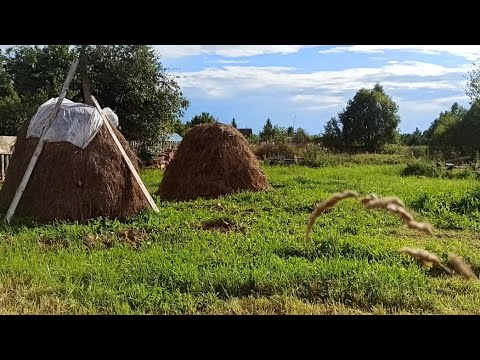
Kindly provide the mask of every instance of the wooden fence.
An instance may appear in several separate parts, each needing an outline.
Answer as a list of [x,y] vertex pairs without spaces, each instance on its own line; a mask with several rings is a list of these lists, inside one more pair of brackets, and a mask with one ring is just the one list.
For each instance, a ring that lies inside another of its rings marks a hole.
[[[159,153],[167,149],[174,148],[178,147],[178,146],[180,142],[172,141],[164,141],[166,142],[161,142],[157,145],[156,149]],[[142,144],[140,141],[129,141],[129,144],[134,151],[138,153],[138,151]]]
[[13,152],[13,148],[16,141],[16,136],[0,136],[0,181],[4,181],[5,179],[11,156]]

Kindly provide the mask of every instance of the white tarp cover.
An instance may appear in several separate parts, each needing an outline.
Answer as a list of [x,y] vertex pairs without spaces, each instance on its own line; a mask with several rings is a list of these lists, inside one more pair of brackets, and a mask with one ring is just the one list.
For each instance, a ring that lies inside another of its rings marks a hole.
[[[65,98],[55,119],[52,123],[45,136],[46,142],[54,142],[67,141],[83,149],[86,148],[96,135],[102,124],[102,118],[95,107],[80,103],[75,103]],[[41,105],[31,120],[27,132],[26,138],[35,137],[40,138],[50,116],[53,112],[58,98],[53,98]],[[114,112],[108,108],[104,108],[103,111],[107,118],[114,127],[118,127],[118,118]]]

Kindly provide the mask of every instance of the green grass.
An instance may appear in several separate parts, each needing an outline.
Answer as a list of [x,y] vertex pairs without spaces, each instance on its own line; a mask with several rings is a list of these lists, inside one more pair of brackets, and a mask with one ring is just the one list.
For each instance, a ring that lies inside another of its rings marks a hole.
[[[144,213],[126,222],[97,219],[85,225],[66,223],[38,226],[22,220],[0,225],[0,313],[69,314],[358,314],[365,313],[388,314],[480,314],[480,283],[422,268],[397,250],[403,246],[420,247],[435,253],[445,261],[449,251],[463,256],[477,272],[480,267],[480,181],[471,179],[436,179],[399,176],[404,165],[359,165],[348,167],[326,167],[315,169],[303,167],[264,167],[274,190],[262,193],[241,193],[217,199],[167,203],[156,198],[160,213]],[[436,228],[436,236],[432,237],[406,229],[396,217],[380,211],[364,211],[358,201],[349,198],[318,219],[314,227],[311,242],[305,240],[306,220],[316,202],[344,189],[400,196],[413,211],[417,219],[431,222]],[[145,170],[141,174],[149,191],[154,194],[161,178],[161,171]],[[222,218],[232,225],[232,231],[202,230],[202,223]],[[125,229],[132,229],[136,235],[128,242],[123,234]]]

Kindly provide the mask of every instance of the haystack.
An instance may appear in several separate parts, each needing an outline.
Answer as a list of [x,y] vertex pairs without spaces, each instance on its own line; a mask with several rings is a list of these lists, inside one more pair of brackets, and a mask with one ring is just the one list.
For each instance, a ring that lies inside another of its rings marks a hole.
[[[96,217],[115,218],[122,219],[136,214],[150,206],[107,129],[104,123],[85,149],[66,141],[46,143],[18,205],[15,215],[19,217],[30,217],[45,221],[58,220],[75,220],[82,221]],[[26,138],[28,121],[19,132],[4,184],[0,192],[0,212],[5,213],[9,206],[22,179],[39,139],[35,137]],[[114,128],[115,133],[134,165],[138,170],[138,160],[128,143],[119,131]]]
[[162,199],[175,201],[190,200],[198,198],[212,198],[245,190],[256,191],[268,190],[270,187],[256,157],[251,150],[245,137],[237,130],[231,126],[216,123],[198,125],[189,130],[178,147],[175,156],[166,169],[159,190],[159,194]]

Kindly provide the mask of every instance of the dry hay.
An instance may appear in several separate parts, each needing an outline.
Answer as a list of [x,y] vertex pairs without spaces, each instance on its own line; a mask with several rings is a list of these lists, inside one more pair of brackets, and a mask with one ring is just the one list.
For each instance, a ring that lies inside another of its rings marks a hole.
[[453,274],[453,271],[444,265],[442,263],[440,259],[434,254],[427,251],[423,249],[412,248],[408,247],[404,247],[399,250],[399,252],[408,254],[409,256],[413,257],[419,261],[421,265],[427,267],[436,266],[441,268],[445,270],[448,274]]
[[334,194],[330,197],[322,202],[318,203],[315,207],[308,220],[306,232],[307,241],[310,239],[310,234],[316,219],[325,211],[333,207],[338,202],[347,198],[353,197],[357,197],[359,193],[349,190],[342,192],[338,192]]
[[478,280],[477,276],[470,267],[464,260],[463,258],[455,254],[451,253],[448,256],[448,260],[450,265],[452,266],[456,273],[457,273],[467,279],[474,279]]
[[369,196],[361,199],[360,200],[366,209],[384,209],[397,215],[405,223],[408,228],[417,230],[433,235],[433,227],[430,223],[420,222],[416,221],[411,213],[406,209],[403,201],[397,197],[392,196],[390,197],[379,198],[374,193]]
[[236,129],[230,126],[217,123],[197,125],[189,130],[184,137],[177,150],[175,156],[166,169],[159,188],[159,194],[162,199],[170,201],[186,201],[198,198],[214,198],[224,195],[246,190],[253,191],[263,191],[271,188],[264,174],[256,157],[251,150],[245,137]]
[[[46,143],[29,180],[15,213],[19,217],[31,217],[42,221],[63,220],[72,220],[83,221],[97,217],[114,218],[123,219],[137,214],[150,206],[106,127],[102,125],[95,137],[84,150],[66,141]],[[39,139],[35,138],[25,139],[28,121],[18,133],[15,149],[11,159],[5,182],[0,192],[0,212],[6,212],[22,179]],[[120,142],[138,171],[138,159],[119,130],[113,129]]]

